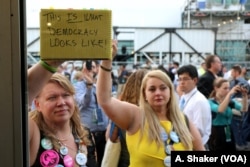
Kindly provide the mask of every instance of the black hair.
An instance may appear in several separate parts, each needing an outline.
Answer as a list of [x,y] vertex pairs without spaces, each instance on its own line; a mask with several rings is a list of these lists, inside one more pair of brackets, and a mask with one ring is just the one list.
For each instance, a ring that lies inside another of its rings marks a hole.
[[179,63],[175,61],[174,60],[173,64],[179,67]]
[[234,69],[232,70],[239,72],[237,73],[241,74],[242,69],[240,65],[234,65],[234,67],[233,65],[231,69]]
[[198,74],[197,69],[195,66],[191,65],[183,65],[185,66],[181,66],[177,71],[178,76],[182,74],[186,73],[192,78],[198,78]]

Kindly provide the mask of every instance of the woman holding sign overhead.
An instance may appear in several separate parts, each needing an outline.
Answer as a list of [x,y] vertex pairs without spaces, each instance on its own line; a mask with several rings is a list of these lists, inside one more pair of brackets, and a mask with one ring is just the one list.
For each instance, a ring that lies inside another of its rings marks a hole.
[[[100,66],[100,69],[97,81],[97,97],[99,103],[111,120],[115,122],[119,127],[126,130],[126,139],[130,157],[130,167],[147,167],[158,166],[156,167],[170,166],[171,154],[171,150],[205,150],[201,141],[201,137],[198,131],[191,122],[185,121],[185,117],[179,109],[177,104],[173,86],[169,77],[163,72],[159,70],[154,70],[149,72],[145,75],[141,86],[139,108],[137,105],[122,101],[115,98],[111,97],[111,74],[110,76],[112,61],[110,60],[103,60]],[[116,43],[114,43],[113,49],[117,50]]]
[[84,127],[81,123],[79,115],[79,110],[74,99],[74,88],[66,77],[59,73],[55,73],[57,68],[61,62],[55,61],[46,62],[41,61],[28,70],[28,80],[29,102],[33,101],[36,107],[35,111],[29,112],[29,140],[30,166],[38,167],[47,166],[61,166],[74,167],[81,166],[96,167],[95,148],[91,134],[88,129]]

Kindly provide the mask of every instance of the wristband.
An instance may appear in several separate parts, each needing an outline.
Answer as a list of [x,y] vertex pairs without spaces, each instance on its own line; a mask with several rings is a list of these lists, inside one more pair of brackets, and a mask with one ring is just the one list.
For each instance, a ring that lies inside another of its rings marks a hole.
[[57,68],[50,66],[49,64],[42,60],[40,60],[39,63],[43,68],[52,73],[53,73],[57,72]]
[[94,84],[92,83],[86,83],[87,86],[92,86]]
[[100,64],[101,69],[107,72],[112,72],[112,68],[110,68],[110,69],[105,67],[101,65]]

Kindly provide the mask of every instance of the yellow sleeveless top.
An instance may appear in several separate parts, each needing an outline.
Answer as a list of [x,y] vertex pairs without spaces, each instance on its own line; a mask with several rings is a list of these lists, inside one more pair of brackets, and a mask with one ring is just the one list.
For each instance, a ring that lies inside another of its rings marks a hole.
[[[147,131],[146,129],[144,135],[142,138],[139,145],[140,135],[140,128],[136,133],[132,135],[126,134],[126,140],[128,149],[130,156],[130,167],[164,167],[164,158],[167,156],[165,151],[164,144],[162,144],[162,146],[158,148],[156,143],[154,142],[150,142],[147,135]],[[161,121],[160,123],[167,133],[169,134],[172,128],[172,123],[169,121]],[[184,150],[188,150],[184,147],[183,143],[179,143],[173,144],[173,149],[179,151]]]

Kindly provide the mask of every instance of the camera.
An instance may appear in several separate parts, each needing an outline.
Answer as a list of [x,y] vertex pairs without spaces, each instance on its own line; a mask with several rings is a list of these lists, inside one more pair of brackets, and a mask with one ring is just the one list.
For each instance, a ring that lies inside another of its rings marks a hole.
[[[249,94],[250,88],[250,87],[248,83],[245,83],[239,82],[235,85],[238,85],[242,88],[246,89]],[[241,91],[237,91],[236,96],[240,97],[241,95]]]
[[249,91],[249,87],[250,87],[248,83],[244,84],[246,83],[239,83],[239,85],[241,88],[245,88],[247,91],[248,92]]
[[[250,88],[250,87],[248,83],[245,83],[241,81],[237,80],[235,81],[235,85],[239,85],[241,88],[245,88],[249,94]],[[242,92],[241,91],[237,91],[233,97],[242,97],[242,93],[241,95]]]
[[86,69],[90,71],[92,70],[92,60],[86,60]]

